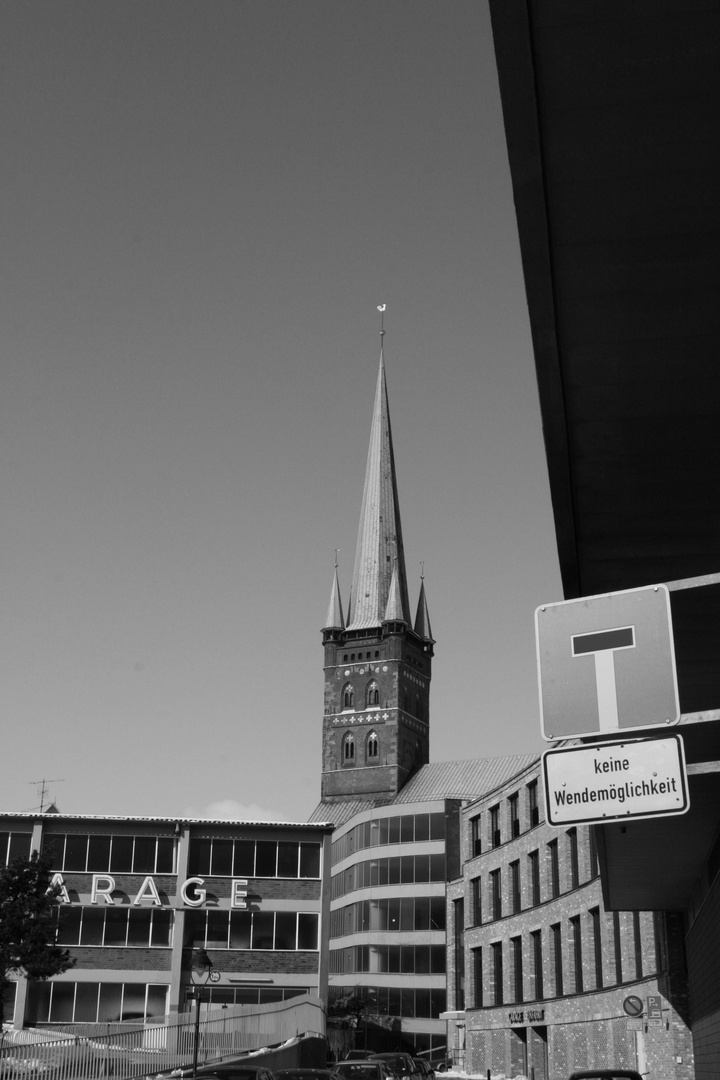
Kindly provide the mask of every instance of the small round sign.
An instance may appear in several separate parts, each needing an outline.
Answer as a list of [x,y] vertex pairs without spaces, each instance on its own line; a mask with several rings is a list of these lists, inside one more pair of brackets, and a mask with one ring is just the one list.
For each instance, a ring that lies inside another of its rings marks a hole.
[[631,995],[623,1000],[623,1010],[628,1016],[635,1017],[641,1016],[643,1012],[643,1003],[642,999],[635,995]]
[[221,976],[220,972],[216,970],[212,970],[209,977],[211,983],[215,983],[220,981]]

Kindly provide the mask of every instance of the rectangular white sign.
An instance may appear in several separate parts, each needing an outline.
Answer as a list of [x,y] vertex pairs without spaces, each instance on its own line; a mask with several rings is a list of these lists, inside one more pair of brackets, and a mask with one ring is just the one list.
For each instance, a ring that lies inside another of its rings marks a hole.
[[666,737],[606,742],[548,750],[543,756],[547,824],[558,827],[576,823],[601,822],[682,814],[690,808],[682,738],[677,733]]

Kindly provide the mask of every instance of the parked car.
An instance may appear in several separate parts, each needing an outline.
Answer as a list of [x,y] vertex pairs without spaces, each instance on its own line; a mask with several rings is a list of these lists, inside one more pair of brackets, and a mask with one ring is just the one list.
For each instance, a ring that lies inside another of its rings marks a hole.
[[413,1060],[421,1074],[424,1080],[434,1080],[435,1075],[435,1071],[427,1058],[419,1057],[413,1057]]
[[276,1070],[274,1073],[276,1080],[330,1080],[333,1070],[320,1068],[302,1068],[292,1068]]
[[402,1052],[385,1052],[373,1054],[373,1059],[385,1062],[400,1080],[424,1080],[424,1076],[421,1072],[410,1054]]
[[[205,1080],[243,1080],[275,1080],[275,1074],[265,1066],[246,1065],[239,1062],[229,1062],[225,1063],[208,1064],[198,1068],[197,1075]],[[191,1070],[184,1075],[193,1075]]]
[[366,1059],[362,1060],[342,1061],[335,1066],[332,1071],[332,1080],[398,1080],[389,1066],[382,1061]]

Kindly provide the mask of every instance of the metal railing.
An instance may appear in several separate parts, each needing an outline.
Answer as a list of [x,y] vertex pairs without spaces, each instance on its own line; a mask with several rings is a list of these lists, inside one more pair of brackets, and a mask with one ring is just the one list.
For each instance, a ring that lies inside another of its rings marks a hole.
[[[194,1012],[149,1019],[144,1023],[82,1024],[0,1033],[0,1080],[98,1080],[111,1077],[120,1080],[149,1076],[192,1065],[195,1023]],[[320,999],[310,995],[272,1004],[218,1007],[208,1010],[200,1019],[198,1034],[198,1064],[261,1049],[307,1033],[325,1034],[325,1017]]]

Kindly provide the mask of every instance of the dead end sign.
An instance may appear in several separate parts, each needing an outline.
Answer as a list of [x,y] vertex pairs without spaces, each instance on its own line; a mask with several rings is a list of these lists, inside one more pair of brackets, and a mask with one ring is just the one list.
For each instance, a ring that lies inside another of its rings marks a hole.
[[539,692],[542,733],[546,741],[669,725],[679,722],[680,714],[668,588],[663,584],[539,606],[535,614]]

